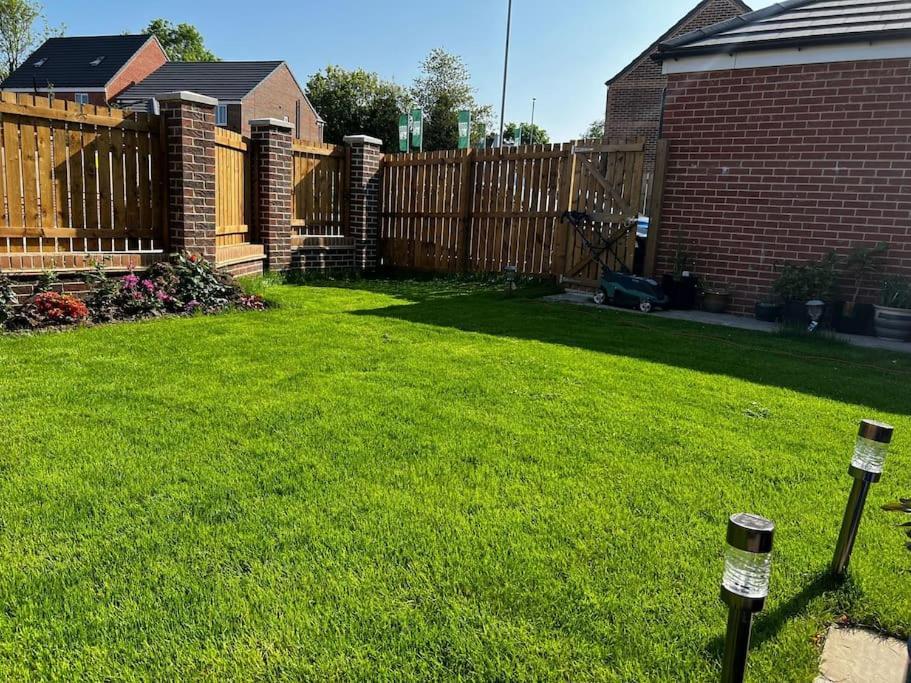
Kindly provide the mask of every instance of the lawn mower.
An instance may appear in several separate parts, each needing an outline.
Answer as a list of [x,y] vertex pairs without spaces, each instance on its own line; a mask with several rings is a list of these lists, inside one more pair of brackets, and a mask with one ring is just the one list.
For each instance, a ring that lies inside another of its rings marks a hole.
[[[609,254],[618,262],[623,263],[616,250],[617,242],[628,237],[627,231],[621,231],[611,239],[606,239],[604,244],[594,244],[588,238],[583,227],[594,220],[586,213],[574,211],[565,211],[561,219],[573,226],[577,234],[594,259],[603,268],[598,288],[593,297],[594,302],[598,304],[609,303],[616,306],[637,308],[641,311],[647,313],[658,307],[666,307],[670,299],[663,291],[656,281],[648,278],[636,276],[623,267],[624,272],[618,272],[610,268],[604,257]],[[636,224],[636,219],[630,219],[629,226]]]

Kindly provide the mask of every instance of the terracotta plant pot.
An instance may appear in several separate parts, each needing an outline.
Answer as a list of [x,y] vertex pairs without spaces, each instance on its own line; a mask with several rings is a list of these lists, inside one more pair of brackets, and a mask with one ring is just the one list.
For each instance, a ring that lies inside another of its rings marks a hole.
[[730,302],[730,293],[723,290],[708,290],[703,293],[702,304],[703,311],[714,313],[723,313],[727,308]]
[[890,340],[907,341],[911,338],[911,309],[887,307],[875,305],[874,325],[877,337]]

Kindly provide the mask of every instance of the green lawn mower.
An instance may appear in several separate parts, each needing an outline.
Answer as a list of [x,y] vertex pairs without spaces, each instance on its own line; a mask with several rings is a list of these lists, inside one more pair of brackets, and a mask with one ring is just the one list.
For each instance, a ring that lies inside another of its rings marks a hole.
[[628,237],[623,232],[612,240],[606,240],[604,244],[594,245],[586,236],[583,226],[593,220],[586,212],[566,211],[561,218],[572,225],[585,245],[590,251],[594,260],[602,266],[602,272],[598,288],[593,297],[594,302],[598,304],[610,304],[621,307],[635,308],[647,314],[656,308],[666,307],[670,300],[655,280],[634,275],[630,273],[614,271],[608,266],[604,258],[605,254],[613,255],[615,262],[622,262],[615,250],[618,240]]

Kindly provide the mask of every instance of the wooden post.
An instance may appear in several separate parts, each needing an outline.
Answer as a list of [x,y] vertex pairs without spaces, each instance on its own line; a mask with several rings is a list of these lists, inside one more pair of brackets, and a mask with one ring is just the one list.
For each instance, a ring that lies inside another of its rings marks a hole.
[[459,209],[461,214],[460,223],[461,232],[460,237],[460,248],[461,270],[466,273],[471,271],[470,246],[471,242],[470,237],[472,202],[472,192],[474,181],[473,151],[470,147],[462,157],[460,173],[460,186]]
[[649,212],[649,227],[646,242],[646,246],[643,270],[645,276],[650,277],[655,274],[657,251],[662,213],[662,205],[669,150],[669,141],[661,138],[657,143],[655,168],[651,192]]
[[559,279],[565,272],[567,257],[566,251],[568,242],[567,237],[570,226],[562,221],[560,216],[564,211],[571,210],[574,193],[574,179],[576,170],[574,149],[574,142],[566,143],[566,151],[561,161],[560,182],[560,197],[558,205],[558,214],[555,225],[554,244],[554,252],[552,264],[552,273]]

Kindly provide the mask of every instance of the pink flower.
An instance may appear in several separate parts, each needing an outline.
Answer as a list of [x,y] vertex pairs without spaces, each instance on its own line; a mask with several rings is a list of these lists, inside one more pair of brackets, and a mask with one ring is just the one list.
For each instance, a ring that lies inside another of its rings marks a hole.
[[145,279],[141,281],[142,287],[148,292],[153,292],[155,288],[154,284],[151,280]]
[[131,273],[123,277],[122,284],[125,289],[132,289],[136,287],[139,282],[139,278]]

